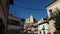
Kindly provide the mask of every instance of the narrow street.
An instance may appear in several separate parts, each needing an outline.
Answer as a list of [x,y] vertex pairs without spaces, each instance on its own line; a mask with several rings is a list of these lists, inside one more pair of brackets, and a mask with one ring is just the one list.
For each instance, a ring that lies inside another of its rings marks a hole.
[[60,34],[60,0],[0,0],[0,34]]

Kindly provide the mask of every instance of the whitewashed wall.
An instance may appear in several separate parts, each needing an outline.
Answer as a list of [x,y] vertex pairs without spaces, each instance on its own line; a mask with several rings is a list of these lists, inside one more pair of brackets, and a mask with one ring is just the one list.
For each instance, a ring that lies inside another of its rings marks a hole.
[[39,25],[38,28],[38,33],[41,29],[41,34],[44,34],[42,28],[43,28],[43,24],[46,30],[44,30],[46,33],[47,34],[49,30],[46,29],[49,29],[49,25],[46,23]]

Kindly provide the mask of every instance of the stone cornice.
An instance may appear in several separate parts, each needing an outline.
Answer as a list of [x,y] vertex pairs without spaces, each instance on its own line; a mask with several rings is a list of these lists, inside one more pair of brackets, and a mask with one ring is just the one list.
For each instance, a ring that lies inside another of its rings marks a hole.
[[51,7],[59,2],[60,2],[60,0],[58,0],[52,3],[47,6],[46,5],[46,9],[47,9]]

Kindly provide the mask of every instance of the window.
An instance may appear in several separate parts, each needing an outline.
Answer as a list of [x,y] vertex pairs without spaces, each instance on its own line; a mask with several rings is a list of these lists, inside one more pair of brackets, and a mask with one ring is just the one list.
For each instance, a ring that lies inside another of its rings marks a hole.
[[45,34],[46,34],[44,30],[43,32]]
[[52,9],[51,9],[49,11],[52,15]]
[[42,30],[45,30],[44,24]]
[[52,9],[50,9],[49,12],[50,12],[50,16],[53,16]]

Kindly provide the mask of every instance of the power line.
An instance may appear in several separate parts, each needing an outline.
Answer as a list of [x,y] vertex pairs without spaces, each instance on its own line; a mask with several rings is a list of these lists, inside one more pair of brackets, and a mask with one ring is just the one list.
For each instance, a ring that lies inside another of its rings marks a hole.
[[[21,8],[31,10],[44,10],[44,8],[36,9],[27,7],[23,7],[15,4],[12,5],[19,8]],[[44,1],[40,0],[40,3]]]
[[20,8],[22,8],[30,10],[43,10],[43,8],[39,9],[30,8],[26,7],[24,7],[17,5],[14,4],[13,6]]
[[[37,9],[27,7],[23,7],[15,4],[12,5],[19,8],[21,8],[31,10],[43,10],[43,8]],[[42,0],[40,0],[40,3],[44,1]],[[24,0],[26,1],[28,0]],[[21,2],[21,1],[20,0],[20,2]]]

